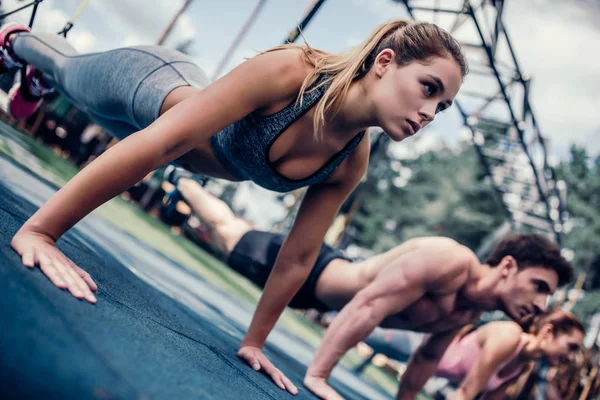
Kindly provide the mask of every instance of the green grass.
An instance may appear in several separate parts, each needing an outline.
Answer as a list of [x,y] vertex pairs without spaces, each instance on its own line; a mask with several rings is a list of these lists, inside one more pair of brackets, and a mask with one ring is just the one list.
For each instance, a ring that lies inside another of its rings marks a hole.
[[[262,293],[256,286],[184,237],[173,234],[168,226],[152,217],[136,206],[118,196],[98,208],[94,213],[113,223],[134,237],[230,294],[256,305]],[[79,171],[73,164],[54,153],[51,149],[32,138],[0,122],[0,154],[16,163],[56,188],[62,186]],[[279,326],[291,332],[305,342],[316,347],[320,342],[323,332],[321,328],[290,310],[286,310],[278,322]],[[373,366],[368,366],[362,376],[394,397],[397,390],[398,382],[394,376]],[[350,368],[360,364],[363,358],[354,350],[350,350],[342,360],[342,364]]]

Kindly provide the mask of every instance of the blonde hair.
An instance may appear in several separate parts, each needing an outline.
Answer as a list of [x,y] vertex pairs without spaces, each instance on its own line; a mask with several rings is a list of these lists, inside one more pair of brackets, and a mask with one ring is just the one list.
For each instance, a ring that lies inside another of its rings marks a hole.
[[414,22],[403,20],[397,20],[378,26],[363,43],[343,53],[330,53],[313,48],[306,44],[302,46],[287,44],[268,50],[267,52],[291,48],[300,48],[305,62],[314,67],[312,71],[304,80],[298,95],[298,101],[301,105],[303,96],[307,89],[321,74],[327,74],[326,78],[321,80],[308,91],[313,91],[325,85],[329,86],[315,107],[313,124],[315,139],[319,140],[322,136],[322,130],[325,124],[325,114],[331,112],[335,115],[346,96],[352,82],[364,77],[373,65],[376,57],[383,49],[390,48],[396,53],[396,64],[405,65],[415,60],[423,61],[435,56],[444,57],[452,57],[457,63],[461,70],[461,76],[464,78],[468,72],[467,62],[460,45],[449,33],[436,25],[424,22]]
[[575,315],[570,312],[557,308],[552,308],[539,315],[529,329],[529,333],[536,335],[540,333],[541,329],[547,324],[553,325],[553,334],[564,333],[570,333],[573,329],[578,330],[585,334],[585,328]]

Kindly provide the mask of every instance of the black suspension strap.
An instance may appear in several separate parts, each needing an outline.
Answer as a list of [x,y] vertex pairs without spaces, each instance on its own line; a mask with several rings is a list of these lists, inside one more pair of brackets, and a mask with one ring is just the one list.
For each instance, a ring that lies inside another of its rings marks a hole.
[[[87,5],[90,0],[82,0],[78,7],[62,29],[58,34],[66,38],[67,34],[72,28],[76,20]],[[0,15],[0,21],[9,16],[13,14],[23,10],[29,7],[33,6],[31,17],[28,26],[31,29],[35,20],[36,13],[39,5],[43,0],[33,0],[33,1],[16,9],[6,13]],[[23,64],[21,71],[21,83],[22,87],[26,87],[26,75],[27,65]]]
[[[34,1],[26,6],[23,7],[26,7],[33,6],[33,8],[30,20],[28,25],[30,29],[34,26],[33,25],[39,4],[44,0],[34,0]],[[24,63],[21,69],[21,87],[23,88],[27,87],[26,75],[27,71],[27,65]]]
[[32,17],[30,21],[30,28],[32,24],[34,16],[35,16],[35,11],[37,8],[38,4],[42,2],[44,0],[34,0],[34,1],[9,12],[0,15],[0,20],[1,20],[15,13],[23,10],[31,6],[34,6],[34,10],[32,14]]

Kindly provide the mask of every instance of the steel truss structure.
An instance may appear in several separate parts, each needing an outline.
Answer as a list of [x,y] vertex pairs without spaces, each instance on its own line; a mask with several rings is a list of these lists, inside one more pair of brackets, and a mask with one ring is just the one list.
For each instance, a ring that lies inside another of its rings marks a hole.
[[[446,29],[461,43],[467,55],[471,71],[456,99],[455,104],[465,125],[471,133],[474,145],[491,184],[497,192],[512,226],[518,228],[525,226],[549,236],[559,243],[564,223],[568,217],[566,210],[566,187],[564,182],[557,181],[555,172],[548,160],[547,141],[542,134],[536,120],[529,98],[531,79],[522,72],[506,28],[502,20],[504,0],[389,0],[405,7],[408,14],[414,20],[432,22]],[[313,1],[301,25],[304,29],[324,1]],[[287,40],[295,41],[298,35],[297,29]]]
[[504,4],[503,0],[392,0],[405,6],[408,13],[414,20],[434,22],[447,30],[460,41],[467,54],[471,72],[455,101],[466,127],[470,130],[479,158],[489,177],[491,185],[496,189],[513,224],[518,226],[524,225],[552,236],[559,243],[564,223],[568,216],[566,212],[566,188],[564,182],[557,181],[555,172],[548,160],[547,140],[542,134],[536,120],[529,97],[531,79],[521,69],[508,33],[502,19]]

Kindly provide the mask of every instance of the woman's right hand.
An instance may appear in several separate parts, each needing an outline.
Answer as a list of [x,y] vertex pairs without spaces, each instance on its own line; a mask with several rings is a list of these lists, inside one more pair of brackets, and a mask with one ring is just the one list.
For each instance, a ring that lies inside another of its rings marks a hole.
[[46,235],[31,231],[21,229],[13,238],[11,242],[11,246],[21,257],[22,263],[27,267],[31,269],[38,265],[43,273],[47,276],[54,285],[61,289],[68,289],[71,294],[78,299],[84,299],[91,303],[96,303],[96,298],[93,293],[97,290],[97,286],[88,273],[79,267],[62,253],[57,247],[53,239]]
[[315,376],[311,376],[307,374],[304,379],[304,386],[308,389],[320,399],[329,400],[345,400],[327,383],[327,379],[325,378]]

